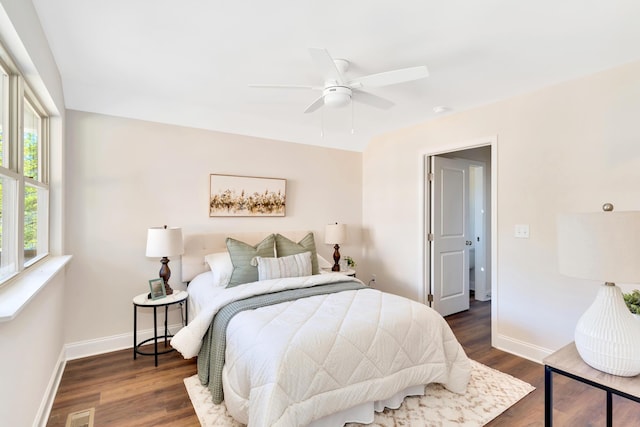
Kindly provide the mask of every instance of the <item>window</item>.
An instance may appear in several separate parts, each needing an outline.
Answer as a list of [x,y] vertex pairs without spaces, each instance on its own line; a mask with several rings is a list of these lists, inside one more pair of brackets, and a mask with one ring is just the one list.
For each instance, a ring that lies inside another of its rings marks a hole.
[[23,111],[23,148],[22,165],[24,184],[23,249],[25,266],[48,252],[48,187],[43,179],[44,173],[41,160],[44,144],[42,143],[43,137],[43,115],[36,110],[34,103],[25,97]]
[[48,117],[40,104],[16,69],[0,48],[0,142],[0,284],[48,254],[49,246],[48,224],[49,220],[48,154]]

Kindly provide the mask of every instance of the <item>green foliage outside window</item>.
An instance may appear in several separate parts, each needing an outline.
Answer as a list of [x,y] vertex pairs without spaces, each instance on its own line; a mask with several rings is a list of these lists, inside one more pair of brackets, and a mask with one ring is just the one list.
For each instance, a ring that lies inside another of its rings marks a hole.
[[[25,186],[24,233],[24,251],[31,251],[35,250],[37,245],[38,193],[37,189],[33,187]],[[24,143],[24,150],[25,154],[24,161],[24,175],[30,177],[37,178],[38,174],[38,162],[37,158],[38,146],[37,134],[30,132],[25,132]],[[0,178],[0,249],[1,251],[3,216],[3,197],[4,193],[2,185],[2,181]],[[0,142],[2,136],[0,132]]]
[[[35,250],[37,242],[37,189],[32,187],[25,186],[24,231],[24,247],[25,251],[30,250]],[[30,177],[34,179],[38,179],[38,134],[34,132],[25,131],[24,138],[24,157],[23,162],[24,172],[24,176]]]
[[23,175],[34,179],[38,180],[38,134],[34,132],[25,131],[24,138],[24,144]]

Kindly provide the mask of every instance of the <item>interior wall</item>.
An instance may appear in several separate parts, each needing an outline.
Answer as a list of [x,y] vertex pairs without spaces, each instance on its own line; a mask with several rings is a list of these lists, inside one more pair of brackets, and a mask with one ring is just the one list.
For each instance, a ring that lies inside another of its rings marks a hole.
[[[369,249],[367,262],[378,277],[378,287],[417,299],[422,281],[421,254],[421,158],[423,153],[497,134],[497,212],[497,256],[493,290],[494,345],[536,360],[572,341],[576,322],[595,297],[598,284],[564,277],[558,273],[556,257],[556,217],[560,212],[579,211],[599,211],[603,202],[613,202],[617,210],[638,210],[640,206],[640,130],[637,124],[637,113],[640,108],[640,62],[631,64],[468,111],[455,114],[382,136],[372,141],[363,154],[363,226],[367,238],[364,243]],[[514,224],[530,224],[530,239],[518,239],[514,237]],[[624,291],[633,286],[622,284]]]
[[[65,320],[66,343],[76,343],[132,333],[133,318],[131,301],[134,296],[148,291],[148,280],[158,276],[159,260],[145,258],[146,234],[149,227],[166,225],[183,227],[183,234],[202,232],[223,232],[310,230],[315,232],[317,250],[327,258],[331,259],[332,247],[324,244],[324,226],[331,222],[346,223],[349,239],[341,248],[341,253],[359,259],[360,243],[362,178],[361,153],[242,136],[75,111],[67,111],[67,187],[68,249],[75,257],[68,269],[68,308]],[[209,181],[211,173],[263,177],[286,178],[286,217],[238,218],[208,217]],[[179,256],[170,260],[172,275],[170,283],[174,289],[186,288],[180,281]],[[152,310],[139,311],[139,329],[151,328]]]
[[[63,346],[63,314],[65,294],[65,272],[61,271],[34,296],[14,319],[0,324],[0,417],[0,424],[10,426],[45,425],[43,420],[60,365]],[[27,81],[52,116],[51,125],[50,154],[50,247],[53,255],[64,255],[64,242],[62,232],[65,220],[63,208],[64,198],[63,186],[64,174],[64,102],[61,78],[31,1],[15,0],[0,0],[0,40],[7,49]]]

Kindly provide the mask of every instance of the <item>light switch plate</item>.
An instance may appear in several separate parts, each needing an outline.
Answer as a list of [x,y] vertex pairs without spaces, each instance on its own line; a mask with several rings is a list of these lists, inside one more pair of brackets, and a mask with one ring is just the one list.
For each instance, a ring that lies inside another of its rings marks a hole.
[[527,224],[516,224],[515,227],[515,232],[514,234],[516,238],[529,238],[529,225]]

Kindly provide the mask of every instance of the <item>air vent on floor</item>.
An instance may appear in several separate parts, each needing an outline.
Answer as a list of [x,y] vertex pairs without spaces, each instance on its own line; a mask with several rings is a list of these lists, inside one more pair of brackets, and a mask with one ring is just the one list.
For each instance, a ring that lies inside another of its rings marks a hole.
[[67,421],[65,427],[93,427],[94,421],[94,414],[95,408],[91,408],[89,409],[83,410],[68,414]]

